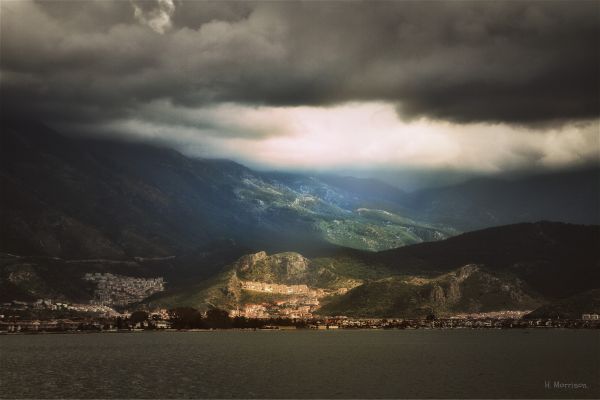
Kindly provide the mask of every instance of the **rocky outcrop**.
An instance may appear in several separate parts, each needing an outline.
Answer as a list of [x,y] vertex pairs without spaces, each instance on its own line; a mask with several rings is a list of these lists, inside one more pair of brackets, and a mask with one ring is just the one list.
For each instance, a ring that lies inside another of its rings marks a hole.
[[309,268],[310,262],[308,259],[297,253],[280,253],[274,255],[270,257],[271,262],[277,264],[282,271],[285,271],[285,274],[290,277],[295,276],[306,274]]
[[529,289],[525,283],[515,276],[508,274],[499,274],[491,272],[482,265],[468,264],[446,274],[440,276],[430,281],[428,298],[432,309],[441,314],[456,312],[478,312],[483,310],[490,311],[513,309],[518,308],[526,309],[539,304],[541,297]]
[[344,315],[360,317],[379,317],[420,318],[432,314],[442,317],[462,313],[501,312],[515,310],[532,310],[540,304],[544,299],[532,290],[517,277],[508,273],[499,273],[477,264],[467,264],[450,272],[433,278],[413,277],[390,277],[373,281],[368,281],[357,287],[352,289],[346,294],[333,299],[318,311],[324,315]]
[[256,253],[243,256],[223,271],[221,275],[203,289],[200,296],[206,305],[220,307],[228,310],[234,316],[245,316],[268,315],[273,317],[308,318],[319,308],[322,299],[342,295],[363,282],[340,275],[328,268],[311,264],[310,260],[298,253],[290,252],[268,255],[264,250]]
[[291,252],[268,255],[263,251],[257,253],[244,256],[237,261],[234,267],[241,280],[258,281],[269,283],[290,285],[297,284],[307,284],[312,272],[317,272],[311,270],[309,260],[300,254]]
[[479,266],[474,264],[468,264],[456,270],[432,280],[431,279],[432,288],[429,298],[432,303],[439,306],[444,306],[453,305],[460,301],[462,296],[461,289],[461,284],[474,274],[479,272],[480,270]]
[[264,260],[268,257],[266,251],[261,251],[256,253],[242,256],[236,263],[236,270],[243,272],[250,270],[258,261]]

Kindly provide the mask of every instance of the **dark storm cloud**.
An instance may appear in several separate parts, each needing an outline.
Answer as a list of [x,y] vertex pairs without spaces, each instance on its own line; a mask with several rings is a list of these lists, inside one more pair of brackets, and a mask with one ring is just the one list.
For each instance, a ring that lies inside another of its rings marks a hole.
[[164,100],[176,106],[193,107],[224,102],[265,105],[325,105],[355,101],[381,100],[395,103],[402,118],[424,117],[460,122],[496,122],[530,124],[596,118],[599,110],[600,62],[599,58],[600,14],[598,2],[368,2],[310,2],[306,3],[188,2],[164,0],[149,2],[1,2],[1,87],[3,115],[22,112],[53,121],[105,121],[136,116],[145,105]]

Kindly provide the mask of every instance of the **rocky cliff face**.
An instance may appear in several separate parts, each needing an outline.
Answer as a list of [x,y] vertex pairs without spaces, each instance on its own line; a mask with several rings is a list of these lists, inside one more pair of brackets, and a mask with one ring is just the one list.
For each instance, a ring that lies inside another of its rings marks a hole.
[[543,298],[529,288],[519,278],[506,273],[501,274],[489,271],[482,265],[469,264],[433,278],[419,277],[391,277],[365,283],[351,290],[345,295],[333,299],[318,312],[327,315],[333,315],[395,317],[423,317],[430,314],[445,316],[461,313],[485,312],[515,310],[531,310],[541,304]]
[[[469,264],[431,280],[429,286],[429,301],[432,309],[442,313],[449,312],[463,312],[494,311],[504,309],[530,309],[540,304],[540,296],[532,291],[518,278],[509,274],[500,274],[487,271],[482,265]],[[494,310],[494,306],[499,309]]]
[[245,255],[229,266],[218,276],[205,283],[194,293],[189,293],[188,298],[193,303],[180,301],[180,295],[159,299],[158,303],[166,304],[189,305],[202,309],[215,306],[229,310],[232,314],[250,317],[277,316],[295,318],[310,317],[320,306],[322,298],[341,295],[363,282],[336,273],[331,267],[318,266],[300,254],[291,252],[268,255],[265,251],[261,251],[256,253]]
[[246,255],[242,257],[236,262],[237,266],[236,265],[237,270],[241,272],[245,272],[251,270],[257,262],[261,261],[267,258],[267,254],[264,250],[256,253]]
[[234,267],[239,277],[246,280],[270,283],[287,284],[300,284],[307,283],[313,271],[310,268],[310,260],[297,253],[290,252],[284,253],[280,253],[269,256],[263,251],[257,253],[244,256],[235,263]]
[[469,264],[459,268],[456,270],[431,281],[432,287],[430,298],[431,303],[442,307],[455,304],[460,301],[462,295],[461,290],[461,284],[475,273],[480,272],[479,266],[473,264]]

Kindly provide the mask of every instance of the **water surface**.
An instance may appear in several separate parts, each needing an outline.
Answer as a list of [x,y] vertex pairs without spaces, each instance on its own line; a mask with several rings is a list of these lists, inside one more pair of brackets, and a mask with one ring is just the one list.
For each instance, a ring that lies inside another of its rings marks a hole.
[[[507,397],[530,398],[596,398],[600,397],[600,332],[587,330],[437,330],[347,331],[280,331],[156,332],[121,334],[14,335],[0,337],[0,394],[8,398],[347,398],[488,398]],[[587,389],[553,388],[554,381],[587,384]],[[545,381],[550,381],[551,389],[545,388]]]

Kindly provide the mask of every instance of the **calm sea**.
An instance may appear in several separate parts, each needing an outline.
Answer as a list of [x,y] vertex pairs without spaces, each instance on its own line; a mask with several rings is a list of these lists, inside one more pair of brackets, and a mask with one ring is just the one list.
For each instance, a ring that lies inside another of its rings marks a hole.
[[[465,398],[533,398],[600,398],[600,332],[569,330],[420,330],[416,331],[283,331],[156,332],[123,334],[73,334],[0,336],[0,395],[5,398],[340,398]],[[587,388],[560,387],[562,383],[585,384]]]

